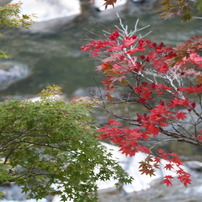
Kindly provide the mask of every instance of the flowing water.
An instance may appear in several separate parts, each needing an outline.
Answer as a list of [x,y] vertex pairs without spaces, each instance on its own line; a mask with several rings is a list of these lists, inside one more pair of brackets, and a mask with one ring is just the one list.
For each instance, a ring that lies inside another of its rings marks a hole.
[[[30,73],[28,77],[11,85],[6,89],[0,91],[0,96],[15,96],[26,97],[33,96],[39,92],[48,85],[56,84],[63,86],[63,91],[68,97],[72,97],[76,90],[77,91],[98,85],[96,81],[98,78],[95,70],[96,62],[89,58],[87,54],[80,51],[80,46],[81,46],[88,42],[88,39],[101,37],[103,30],[114,30],[114,25],[119,24],[118,20],[103,22],[96,18],[91,18],[89,19],[76,21],[70,25],[64,26],[52,33],[48,34],[31,33],[18,30],[11,30],[4,31],[5,36],[0,41],[0,46],[2,50],[7,51],[10,55],[10,61],[22,64],[28,67],[30,71]],[[157,14],[134,15],[136,14],[123,17],[123,22],[129,26],[129,28],[133,28],[138,18],[139,18],[139,27],[151,25],[145,32],[152,31],[147,37],[149,39],[160,42],[161,41],[168,45],[174,45],[186,41],[192,36],[201,35],[202,31],[201,20],[195,19],[187,23],[182,23],[178,20],[174,19],[165,21],[159,18]],[[110,201],[160,201],[200,201],[200,197],[202,197],[197,191],[202,188],[201,185],[201,177],[196,177],[196,182],[192,188],[185,190],[177,184],[173,189],[165,189],[161,190],[161,183],[149,191],[143,192],[127,198],[119,193],[112,193],[112,195],[102,196],[100,200],[105,202]],[[185,200],[184,195],[186,194],[190,200]],[[173,194],[179,197],[173,199]],[[198,196],[193,195],[194,192]],[[149,199],[148,197],[154,197]]]
[[[29,77],[14,84],[5,90],[0,91],[1,96],[25,96],[35,94],[48,85],[54,84],[61,85],[64,93],[70,96],[78,89],[90,87],[96,85],[95,78],[95,68],[96,64],[87,54],[80,51],[80,46],[87,43],[87,39],[97,37],[97,32],[101,37],[102,30],[113,30],[115,24],[119,24],[118,20],[105,22],[97,22],[97,18],[76,22],[70,26],[63,26],[62,28],[51,34],[35,34],[27,32],[23,32],[18,30],[9,31],[5,32],[5,37],[0,40],[1,49],[8,52],[11,58],[9,60],[19,62],[27,66],[31,72]],[[138,17],[139,19],[139,27],[147,25],[151,25],[147,30],[153,32],[146,37],[156,41],[162,41],[167,44],[174,45],[189,39],[191,36],[200,35],[202,32],[201,20],[196,20],[186,23],[182,23],[175,19],[165,21],[161,19],[155,14],[146,14],[148,15],[136,16],[135,15],[122,18],[123,22],[129,25],[130,28],[133,28]]]

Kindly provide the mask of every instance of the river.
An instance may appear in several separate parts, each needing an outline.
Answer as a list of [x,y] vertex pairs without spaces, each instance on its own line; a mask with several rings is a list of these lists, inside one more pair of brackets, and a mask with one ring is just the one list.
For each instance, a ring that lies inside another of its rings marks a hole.
[[[84,45],[88,41],[85,39],[95,38],[96,33],[102,33],[102,30],[113,30],[115,24],[119,24],[118,20],[103,22],[95,18],[90,20],[85,20],[76,22],[70,26],[64,26],[51,34],[35,34],[18,30],[6,31],[4,32],[5,36],[0,41],[1,50],[7,51],[10,55],[10,60],[24,64],[30,69],[31,73],[28,77],[12,85],[8,88],[0,92],[1,96],[30,96],[38,93],[48,85],[56,84],[61,85],[65,94],[70,98],[76,90],[89,87],[96,85],[95,79],[96,75],[95,69],[96,63],[91,60],[86,53],[80,52],[80,46]],[[143,15],[124,16],[123,22],[132,28],[133,28],[137,19],[139,19],[139,27],[150,25],[150,27],[146,29],[153,32],[146,37],[155,41],[162,41],[166,44],[175,45],[189,39],[192,36],[200,35],[202,32],[201,20],[196,19],[186,23],[182,23],[178,20],[174,19],[165,21],[159,18],[158,14],[147,14]]]

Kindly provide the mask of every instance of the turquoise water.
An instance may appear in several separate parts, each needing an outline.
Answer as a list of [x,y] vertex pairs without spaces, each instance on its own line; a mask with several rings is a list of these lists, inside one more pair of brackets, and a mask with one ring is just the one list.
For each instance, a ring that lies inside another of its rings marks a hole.
[[[15,30],[5,32],[5,37],[0,42],[1,49],[7,51],[11,56],[10,60],[22,63],[30,67],[31,73],[29,77],[14,84],[7,89],[0,92],[1,96],[26,96],[35,94],[48,85],[55,84],[62,85],[64,93],[70,96],[78,89],[96,86],[95,78],[97,78],[95,70],[96,62],[89,58],[87,54],[80,51],[80,46],[86,43],[88,38],[97,38],[96,34],[98,33],[102,36],[102,30],[113,30],[115,24],[119,24],[118,20],[107,22],[96,22],[96,18],[90,21],[85,20],[75,24],[70,27],[64,27],[52,34],[40,35],[42,34],[32,34],[28,32],[23,32]],[[167,44],[171,45],[175,45],[186,40],[195,35],[201,35],[202,31],[201,20],[193,20],[187,23],[182,23],[175,19],[165,21],[161,19],[155,14],[150,14],[139,17],[140,22],[139,27],[147,25],[152,25],[146,31],[152,31],[152,33],[146,37],[156,41],[162,41]],[[137,19],[135,15],[123,18],[123,22],[129,25],[129,27],[133,28]]]

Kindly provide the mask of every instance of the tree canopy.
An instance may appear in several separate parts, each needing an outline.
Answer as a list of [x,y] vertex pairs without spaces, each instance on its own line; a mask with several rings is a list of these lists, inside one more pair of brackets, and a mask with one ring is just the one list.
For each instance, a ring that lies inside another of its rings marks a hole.
[[[54,92],[58,92],[58,88],[52,87],[47,90],[43,91],[41,100],[35,102],[31,101],[10,100],[0,104],[0,155],[1,159],[0,166],[1,168],[0,185],[8,182],[13,182],[22,187],[23,192],[27,193],[29,197],[39,199],[51,195],[59,194],[64,202],[68,198],[77,201],[97,201],[97,188],[96,180],[103,180],[115,179],[119,183],[127,183],[131,180],[118,164],[117,162],[112,159],[111,154],[107,152],[104,146],[102,146],[97,138],[97,133],[94,124],[90,117],[90,110],[86,105],[79,102],[67,102],[50,93],[50,89]],[[46,96],[51,94],[51,98]]]
[[[128,26],[123,24],[120,19],[120,26],[116,26],[116,29],[110,33],[106,32],[102,39],[94,40],[90,40],[89,43],[81,47],[81,51],[88,51],[90,55],[100,62],[96,69],[103,75],[102,83],[105,90],[105,96],[100,95],[100,106],[111,115],[111,119],[106,124],[99,129],[100,135],[100,139],[104,140],[106,139],[118,145],[123,153],[130,156],[135,156],[137,152],[144,152],[148,154],[147,158],[140,163],[139,171],[143,174],[152,175],[160,168],[161,159],[167,160],[167,164],[163,169],[176,171],[176,178],[186,186],[191,183],[191,175],[182,168],[183,160],[174,152],[169,153],[163,149],[163,143],[171,141],[183,142],[202,147],[202,84],[201,80],[202,76],[202,58],[200,54],[202,50],[202,36],[194,36],[189,40],[175,47],[167,46],[162,42],[158,43],[147,39],[140,34],[141,28],[136,27],[132,30],[128,30]],[[187,1],[169,1],[161,1],[165,9],[163,13],[171,13],[174,15],[182,15],[181,19],[185,21],[190,20],[192,16],[189,11],[193,2]],[[125,114],[117,114],[115,110],[110,110],[109,104],[116,105],[127,104],[130,112]],[[173,176],[167,175],[164,178],[164,183],[168,185],[172,185]],[[106,8],[108,4],[113,4],[117,1],[106,1]],[[135,111],[131,112],[132,106],[138,106]],[[198,7],[202,1],[197,1]],[[179,13],[174,13],[178,9]],[[139,107],[143,111],[138,111]]]
[[[27,29],[33,22],[31,18],[31,16],[24,14],[21,13],[20,8],[22,3],[17,3],[13,4],[9,4],[1,5],[0,8],[0,27],[1,29],[10,28],[23,28]],[[7,58],[8,56],[8,54],[2,50],[0,50],[0,58]],[[0,33],[0,37],[2,37],[2,33]]]

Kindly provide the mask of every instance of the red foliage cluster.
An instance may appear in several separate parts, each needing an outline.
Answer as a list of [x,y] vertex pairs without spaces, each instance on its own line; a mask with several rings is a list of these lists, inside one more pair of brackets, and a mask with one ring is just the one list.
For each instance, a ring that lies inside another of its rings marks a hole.
[[[92,57],[102,58],[101,60],[102,64],[97,67],[97,70],[102,72],[105,78],[102,82],[104,85],[108,99],[113,102],[111,94],[116,88],[121,86],[129,89],[128,97],[124,100],[127,103],[142,104],[148,112],[143,114],[137,113],[132,118],[128,118],[128,127],[124,127],[121,122],[111,119],[100,130],[100,139],[108,139],[119,146],[121,151],[126,155],[133,156],[139,151],[147,153],[149,157],[140,163],[140,172],[151,175],[153,175],[160,164],[160,158],[168,161],[164,169],[171,170],[176,170],[177,178],[186,186],[191,183],[190,175],[181,166],[183,161],[174,153],[168,153],[161,149],[153,153],[151,145],[146,143],[153,138],[164,135],[168,136],[179,141],[187,142],[196,145],[202,145],[199,127],[199,123],[202,123],[202,119],[201,112],[196,111],[197,100],[201,101],[202,85],[201,83],[202,73],[201,69],[202,65],[202,57],[198,54],[201,50],[202,38],[193,38],[184,44],[175,48],[167,46],[162,43],[157,43],[139,37],[135,35],[129,36],[125,36],[118,30],[116,30],[104,40],[93,40],[88,44],[80,48],[84,51],[89,51]],[[192,112],[197,118],[194,133],[186,131],[185,122],[183,122]],[[164,183],[168,185],[172,185],[173,176],[167,175],[164,179]],[[176,122],[183,129],[181,130],[176,129]]]

